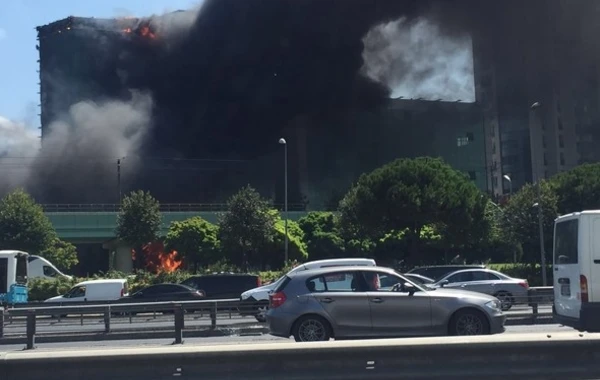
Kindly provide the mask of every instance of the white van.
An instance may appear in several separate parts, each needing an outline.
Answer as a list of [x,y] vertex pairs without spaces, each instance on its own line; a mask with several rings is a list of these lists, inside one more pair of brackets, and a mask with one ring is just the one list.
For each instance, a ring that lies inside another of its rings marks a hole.
[[61,278],[71,279],[72,277],[63,273],[50,262],[41,256],[33,255],[28,256],[28,269],[29,279],[37,278],[52,279]]
[[65,294],[60,296],[53,297],[46,300],[43,302],[76,302],[99,301],[112,301],[128,295],[128,285],[126,279],[106,279],[102,280],[91,280],[78,283]]
[[554,246],[553,259],[554,277],[553,281],[554,291],[553,315],[556,322],[583,331],[596,332],[600,331],[600,210],[572,213],[555,219],[554,232]]
[[[269,295],[285,277],[287,274],[270,284],[255,288],[247,291],[241,294],[241,302],[248,305],[241,309],[239,314],[246,315],[255,315],[257,320],[261,322],[266,320],[265,316],[269,302]],[[376,260],[364,258],[340,258],[338,259],[330,259],[314,261],[302,264],[289,271],[288,274],[303,270],[307,270],[330,267],[347,266],[376,266]]]

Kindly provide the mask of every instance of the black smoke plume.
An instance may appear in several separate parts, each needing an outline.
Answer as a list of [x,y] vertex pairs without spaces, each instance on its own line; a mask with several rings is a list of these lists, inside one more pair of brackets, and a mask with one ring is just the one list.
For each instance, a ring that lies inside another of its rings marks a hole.
[[[236,176],[247,183],[248,163],[277,154],[277,140],[300,123],[304,129],[329,128],[333,134],[344,134],[344,123],[310,122],[334,120],[333,116],[359,109],[374,112],[388,101],[394,90],[388,85],[405,86],[407,93],[440,73],[431,68],[420,68],[426,55],[415,54],[418,60],[405,59],[392,74],[384,70],[370,76],[365,64],[365,52],[378,59],[378,36],[373,29],[395,21],[407,30],[418,30],[424,21],[449,41],[462,41],[469,35],[483,40],[493,59],[517,71],[520,57],[512,57],[513,36],[520,36],[528,44],[535,43],[530,32],[559,23],[546,17],[566,12],[574,17],[556,27],[575,36],[579,18],[598,4],[595,0],[574,0],[563,10],[564,0],[501,1],[462,0],[205,0],[200,9],[134,20],[117,20],[116,24],[91,23],[82,49],[95,66],[91,74],[81,75],[66,74],[64,69],[47,69],[41,73],[56,82],[57,97],[78,100],[54,110],[56,119],[49,131],[60,130],[62,134],[46,138],[28,183],[45,202],[112,202],[117,198],[116,160],[125,157],[122,169],[123,187],[148,188],[163,202],[208,202],[222,200],[228,183]],[[523,92],[518,74],[502,85]],[[413,46],[406,51],[419,52],[432,46]],[[464,82],[454,80],[444,82],[461,89]],[[428,87],[421,91],[432,98],[436,92]],[[133,117],[121,117],[119,113],[129,109]],[[402,56],[402,46],[395,45],[393,51]],[[421,45],[428,45],[427,39],[417,39]],[[265,168],[262,173],[266,178],[270,175]]]

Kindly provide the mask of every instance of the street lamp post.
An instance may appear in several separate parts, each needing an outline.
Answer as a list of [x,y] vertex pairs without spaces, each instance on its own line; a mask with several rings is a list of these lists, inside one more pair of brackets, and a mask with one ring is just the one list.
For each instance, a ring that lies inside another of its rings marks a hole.
[[[542,201],[539,171],[539,162],[538,157],[533,153],[537,153],[534,148],[534,139],[531,138],[532,160],[532,168],[535,172],[536,188],[538,200],[537,205],[540,246],[541,264],[542,280],[543,286],[547,286],[546,265],[545,249],[543,225],[543,218]],[[534,116],[537,116],[536,112],[541,106],[540,102],[536,102],[531,105],[530,109],[534,112]],[[534,136],[533,135],[530,130],[530,136]]]
[[287,160],[288,162],[287,142],[284,138],[280,138],[278,143],[284,146],[284,227],[285,241],[284,245],[285,249],[285,265],[288,261],[289,244],[288,231],[288,165]]
[[512,195],[513,189],[512,184],[512,180],[510,176],[508,175],[503,175],[503,178],[508,181],[509,185],[509,195],[513,196]]

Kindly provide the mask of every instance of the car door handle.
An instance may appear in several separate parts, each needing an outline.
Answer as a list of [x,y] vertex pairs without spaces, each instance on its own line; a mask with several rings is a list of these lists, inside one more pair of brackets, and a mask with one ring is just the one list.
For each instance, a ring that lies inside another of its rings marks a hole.
[[382,303],[383,301],[383,299],[378,297],[371,299],[371,302],[378,303]]
[[322,301],[320,302],[325,303],[331,303],[335,301],[331,298],[325,298],[320,300]]

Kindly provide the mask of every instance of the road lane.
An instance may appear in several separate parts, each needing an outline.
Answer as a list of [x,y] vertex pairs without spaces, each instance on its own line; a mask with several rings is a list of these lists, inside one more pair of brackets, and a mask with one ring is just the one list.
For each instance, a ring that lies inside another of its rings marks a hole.
[[[48,343],[38,344],[38,350],[50,351],[71,348],[99,349],[131,347],[146,347],[167,346],[173,343],[173,339],[145,339],[143,340],[101,341],[77,342],[53,343]],[[266,344],[276,342],[280,342],[291,341],[291,339],[280,338],[269,335],[249,336],[243,336],[235,335],[223,337],[192,338],[186,339],[184,331],[184,344],[189,345],[219,345],[224,344],[228,345],[247,344]],[[555,324],[550,325],[507,326],[505,334],[514,335],[533,333],[542,333],[550,335],[554,333],[565,332],[570,332],[577,333],[574,329]],[[24,344],[17,345],[0,345],[0,352],[7,352],[24,349]]]

